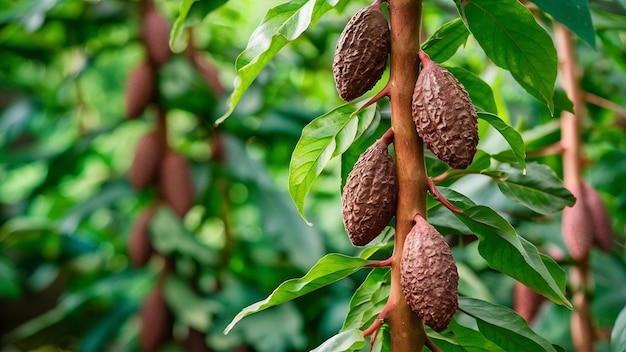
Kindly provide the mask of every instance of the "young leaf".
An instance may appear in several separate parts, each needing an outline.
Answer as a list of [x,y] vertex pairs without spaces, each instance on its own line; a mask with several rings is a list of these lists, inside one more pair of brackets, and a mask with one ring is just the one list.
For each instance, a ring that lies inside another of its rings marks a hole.
[[470,71],[460,67],[449,67],[444,67],[448,70],[461,82],[468,92],[473,104],[479,108],[493,114],[497,114],[497,108],[491,87],[477,75]]
[[421,49],[426,52],[433,61],[440,63],[444,62],[454,55],[460,46],[464,45],[469,35],[469,33],[463,22],[459,17],[441,26],[428,40],[422,44]]
[[548,268],[544,261],[553,261],[548,257],[543,257],[538,253],[537,248],[528,241],[518,235],[512,225],[489,207],[479,205],[464,209],[463,214],[454,214],[475,234],[479,237],[479,252],[491,267],[506,274],[519,281],[558,304],[571,308],[571,304],[564,295],[565,275],[552,275],[552,271],[559,267],[555,263]]
[[369,107],[353,117],[352,113],[357,110],[355,104],[345,104],[315,119],[304,128],[300,139],[294,149],[289,168],[289,191],[301,216],[306,220],[303,210],[305,198],[315,180],[330,160],[346,151],[354,141],[362,135],[378,118],[379,114],[375,105]]
[[310,352],[341,352],[358,350],[362,349],[365,345],[365,340],[362,331],[355,329],[344,331],[328,339],[324,343]]
[[488,113],[482,112],[478,112],[478,117],[487,122],[499,132],[505,139],[511,148],[516,160],[517,160],[524,170],[526,168],[525,155],[525,147],[524,142],[520,134],[514,129],[503,121],[498,116]]
[[[383,308],[386,302],[386,298],[381,301],[374,299],[380,295],[380,291],[389,292],[389,281],[390,269],[377,268],[372,270],[367,277],[355,292],[352,297],[349,306],[349,310],[344,322],[341,331],[347,331],[351,329],[363,329]],[[388,293],[381,296],[387,297]]]
[[525,320],[509,308],[471,298],[459,297],[459,309],[465,313],[475,318],[479,329],[485,337],[507,351],[525,351],[532,352],[539,351],[556,352],[556,349],[546,340],[533,331],[528,325]]
[[280,304],[290,301],[350,275],[358,270],[368,263],[366,259],[350,257],[335,253],[331,253],[320,259],[316,265],[312,267],[306,275],[300,278],[288,280],[279,285],[266,299],[255,303],[240,311],[226,328],[224,332],[226,334],[242,319],[249,315]]
[[536,212],[543,214],[548,214],[557,212],[568,206],[572,206],[575,201],[574,197],[563,185],[554,172],[548,166],[532,162],[527,165],[527,169],[525,174],[520,168],[507,164],[503,164],[498,167],[498,170],[504,172],[506,176],[497,180],[496,183],[501,192],[508,198],[527,207]]
[[615,352],[620,351],[626,351],[626,306],[619,314],[614,324],[613,329],[611,333],[611,351]]
[[460,1],[459,10],[469,29],[489,58],[498,66],[509,71],[515,79],[527,92],[546,103],[551,113],[554,109],[553,96],[557,70],[557,57],[555,48],[550,36],[535,20],[531,12],[517,0],[475,0],[471,1]]
[[296,0],[281,4],[269,10],[260,24],[252,34],[246,48],[238,57],[235,64],[237,73],[234,83],[234,90],[231,95],[227,112],[216,121],[218,125],[230,115],[245,92],[254,80],[273,57],[288,43],[296,39],[311,25],[315,24],[319,17],[336,5],[340,0],[331,1],[323,0]]
[[548,13],[556,20],[564,25],[593,48],[596,48],[595,33],[592,22],[591,15],[589,8],[588,0],[532,0],[542,11]]

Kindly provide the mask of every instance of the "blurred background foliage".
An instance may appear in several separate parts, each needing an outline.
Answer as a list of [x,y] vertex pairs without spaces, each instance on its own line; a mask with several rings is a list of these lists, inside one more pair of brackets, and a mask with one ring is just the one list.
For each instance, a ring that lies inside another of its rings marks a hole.
[[[137,120],[124,119],[125,82],[130,70],[146,57],[139,39],[139,1],[1,0],[0,5],[0,326],[4,347],[20,350],[138,350],[139,308],[154,284],[164,260],[155,256],[146,267],[138,269],[129,265],[127,244],[131,227],[155,191],[135,192],[126,179],[136,141],[154,125],[154,111],[148,110]],[[165,297],[175,315],[174,338],[163,350],[181,350],[189,328],[206,333],[206,342],[216,351],[302,351],[316,346],[341,328],[351,295],[367,274],[361,272],[293,302],[246,318],[230,335],[222,335],[224,327],[240,309],[267,296],[281,281],[302,275],[327,252],[355,254],[341,223],[339,189],[341,180],[339,160],[324,172],[308,199],[306,212],[313,227],[304,224],[287,192],[287,172],[291,153],[306,123],[341,104],[333,83],[331,64],[335,43],[348,18],[369,1],[352,1],[343,8],[328,13],[312,28],[280,52],[251,86],[232,116],[220,127],[219,140],[225,157],[222,163],[212,161],[218,135],[213,125],[228,103],[204,82],[180,53],[174,56],[159,73],[159,94],[167,110],[168,138],[172,148],[184,154],[191,162],[196,193],[195,204],[182,221],[164,209],[152,223],[154,245],[163,253],[174,253],[175,271],[165,285]],[[605,343],[619,311],[626,305],[626,265],[623,242],[626,212],[626,40],[625,1],[590,1],[598,42],[596,50],[579,41],[577,52],[583,69],[582,86],[588,94],[589,119],[584,122],[583,135],[587,180],[599,190],[613,217],[617,241],[611,254],[593,253],[592,260],[596,285],[592,311]],[[230,0],[204,16],[190,17],[194,35],[189,40],[218,71],[221,84],[230,91],[235,74],[233,63],[267,10],[283,1]],[[479,75],[492,86],[500,117],[522,132],[529,151],[549,145],[559,140],[559,124],[541,103],[524,93],[509,75],[488,62],[471,37],[450,61]],[[477,176],[464,178],[451,186],[481,204],[488,204],[512,221],[519,233],[553,254],[566,253],[560,236],[560,215],[540,216],[505,199],[490,178]],[[513,280],[490,270],[471,244],[455,253],[467,282],[484,298],[510,307]],[[570,349],[569,310],[547,302],[533,326],[551,342]],[[453,1],[425,1],[424,34],[430,35],[442,24],[458,16]],[[504,141],[481,124],[481,148],[490,153],[508,149]],[[157,1],[158,8],[173,24],[181,2]],[[544,156],[528,160],[540,160],[561,175],[560,156]],[[382,103],[382,125],[389,125],[389,108]],[[437,163],[430,158],[431,169],[437,171]]]

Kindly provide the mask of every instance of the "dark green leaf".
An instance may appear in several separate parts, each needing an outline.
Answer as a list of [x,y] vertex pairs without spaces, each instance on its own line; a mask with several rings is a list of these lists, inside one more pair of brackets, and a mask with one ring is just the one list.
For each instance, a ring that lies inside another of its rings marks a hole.
[[512,75],[523,88],[532,95],[545,102],[552,113],[554,88],[557,72],[557,56],[551,37],[535,20],[531,12],[517,0],[474,0],[460,3],[459,7],[461,15],[465,20],[469,29],[487,55],[497,66],[510,71]]
[[626,307],[622,309],[615,322],[611,334],[611,351],[613,352],[626,351]]
[[432,333],[431,339],[444,351],[475,352],[481,352],[485,351],[496,352],[501,352],[505,351],[483,336],[480,332],[462,325],[453,319],[450,323],[447,330],[441,334]]
[[348,313],[345,319],[341,331],[346,331],[352,329],[362,329],[375,318],[382,309],[386,303],[386,299],[376,301],[375,297],[380,297],[380,291],[384,291],[382,296],[387,297],[389,290],[389,282],[390,269],[377,268],[372,270],[368,276],[354,293],[351,299]]
[[4,256],[0,256],[0,297],[5,298],[18,298],[21,294],[21,289],[18,275],[13,263],[8,258]]
[[241,319],[249,315],[280,304],[287,302],[332,283],[352,274],[368,263],[366,259],[350,257],[335,253],[331,253],[321,258],[315,266],[303,277],[286,281],[281,284],[265,299],[255,303],[243,309],[230,323],[225,330],[226,335]]
[[375,105],[368,108],[357,115],[352,115],[357,109],[354,104],[345,104],[315,119],[304,128],[300,139],[294,149],[289,168],[289,192],[296,205],[301,216],[306,219],[303,212],[305,198],[317,176],[321,173],[330,160],[346,151],[354,141],[362,135],[378,118],[379,113]]
[[341,352],[357,350],[362,349],[365,345],[365,340],[362,331],[355,329],[344,331],[332,337],[324,342],[323,344],[312,350],[312,352]]
[[503,164],[498,167],[498,170],[504,172],[507,176],[497,179],[496,183],[501,192],[508,198],[527,207],[536,212],[546,214],[557,212],[568,206],[572,206],[575,201],[574,196],[563,186],[562,182],[548,166],[532,162],[527,165],[526,173],[520,168],[507,164]]
[[464,45],[467,40],[469,33],[463,22],[459,17],[441,26],[428,40],[422,44],[421,49],[427,53],[434,62],[442,63],[452,57],[461,45]]
[[136,302],[127,298],[123,298],[116,301],[111,310],[93,326],[85,336],[83,336],[80,346],[79,352],[103,351],[110,347],[110,342],[117,336],[129,317],[136,313],[138,307]]
[[555,19],[564,25],[593,48],[596,48],[595,35],[588,3],[588,0],[532,0],[542,11],[549,14]]
[[497,116],[489,113],[479,112],[478,117],[487,122],[499,132],[505,139],[511,148],[517,162],[524,168],[526,167],[525,156],[525,147],[524,142],[521,136],[517,131],[507,124]]
[[491,87],[477,75],[470,71],[460,67],[453,67],[445,66],[463,85],[468,92],[473,104],[479,108],[493,114],[497,114],[497,108]]
[[459,307],[462,311],[476,319],[479,329],[485,337],[492,341],[506,351],[526,351],[530,352],[543,351],[552,351],[556,352],[555,348],[546,340],[533,331],[528,325],[525,320],[509,308],[470,298],[459,297]]

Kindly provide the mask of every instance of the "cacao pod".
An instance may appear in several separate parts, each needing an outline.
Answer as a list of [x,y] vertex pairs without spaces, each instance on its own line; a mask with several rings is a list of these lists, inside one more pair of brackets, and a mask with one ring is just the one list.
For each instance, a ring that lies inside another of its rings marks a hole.
[[455,262],[449,246],[445,241],[442,235],[421,216],[417,214],[414,219],[415,224],[407,236],[405,241],[401,259],[401,284],[404,295],[410,308],[429,326],[439,333],[447,327],[458,307],[458,274]]
[[173,315],[166,302],[161,288],[156,286],[149,294],[144,302],[140,312],[140,320],[139,343],[142,351],[156,351],[164,344],[171,339],[174,320]]
[[568,183],[565,185],[576,198],[576,203],[571,207],[564,208],[562,212],[562,233],[564,241],[573,259],[579,261],[585,259],[589,254],[594,238],[594,225],[586,205],[583,186],[579,183]]
[[441,160],[456,169],[465,169],[473,160],[478,142],[478,116],[467,92],[463,86],[449,71],[435,63],[421,50],[419,54],[423,67],[418,77],[414,90],[412,102],[412,115],[418,133],[430,150]]
[[514,288],[513,302],[514,306],[514,310],[530,324],[538,312],[541,305],[544,300],[543,296],[537,293],[528,287],[521,283],[516,281]]
[[159,190],[162,198],[172,209],[175,213],[182,217],[191,209],[194,199],[194,187],[189,164],[186,158],[182,155],[172,151],[167,151],[160,165],[159,182]]
[[142,62],[132,70],[127,80],[125,90],[126,106],[125,104],[126,116],[129,120],[140,116],[146,108],[154,99],[156,90],[156,74],[151,65],[147,62]]
[[169,45],[169,25],[166,19],[157,9],[152,1],[147,1],[145,7],[141,27],[141,36],[147,50],[149,60],[154,63],[157,68],[162,66],[168,61],[172,54]]
[[135,223],[132,229],[128,245],[129,257],[131,264],[137,267],[144,266],[150,258],[154,250],[151,243],[149,225],[150,221],[156,210],[156,206],[152,205],[145,209]]
[[594,244],[603,251],[607,252],[610,251],[613,239],[613,231],[611,218],[601,197],[593,186],[586,182],[583,182],[583,184],[586,205],[594,228]]
[[193,328],[189,328],[187,336],[184,341],[184,346],[186,351],[201,352],[209,352],[214,351],[208,347],[206,341],[206,334]]
[[360,10],[351,18],[341,34],[336,47],[333,63],[333,73],[339,96],[346,101],[350,101],[359,97],[375,86],[384,73],[390,48],[390,31],[387,21],[378,4],[374,4]]
[[129,171],[129,180],[132,186],[137,190],[142,190],[157,180],[159,171],[159,165],[164,154],[165,148],[165,141],[161,138],[157,132],[150,132],[142,137],[137,144],[132,162]]
[[360,156],[347,178],[342,194],[342,212],[344,225],[351,241],[356,246],[363,246],[367,244],[380,234],[395,214],[397,195],[397,183],[395,165],[388,151],[388,144],[380,138]]

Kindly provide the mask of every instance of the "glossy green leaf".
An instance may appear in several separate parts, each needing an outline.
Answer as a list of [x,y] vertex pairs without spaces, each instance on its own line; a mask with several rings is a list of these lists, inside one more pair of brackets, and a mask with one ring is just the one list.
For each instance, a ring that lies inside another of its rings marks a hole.
[[515,79],[528,93],[545,102],[552,113],[554,108],[553,99],[554,89],[557,72],[557,57],[555,48],[550,36],[535,20],[531,12],[517,0],[474,0],[460,3],[459,8],[462,16],[465,20],[469,29],[489,58],[498,66],[509,71]]
[[596,47],[595,35],[588,0],[532,0],[542,11],[550,15],[556,20],[563,24],[571,31],[583,40],[593,48]]
[[610,347],[612,352],[626,351],[626,307],[622,309],[615,322],[611,334],[611,343]]
[[503,352],[505,351],[489,340],[478,331],[459,324],[454,318],[450,323],[447,330],[440,334],[432,332],[429,336],[442,351],[477,352],[482,352],[486,351],[495,352]]
[[227,112],[215,122],[218,124],[223,122],[232,112],[245,92],[254,80],[274,56],[288,43],[298,38],[310,25],[314,25],[320,17],[342,0],[329,1],[325,0],[296,0],[281,4],[269,10],[260,24],[250,37],[247,47],[238,57],[235,64],[237,73],[234,83],[234,90],[231,95]]
[[497,108],[491,87],[477,75],[470,71],[460,67],[453,67],[445,66],[460,82],[468,92],[473,104],[479,108],[493,114],[497,114]]
[[350,257],[335,253],[331,253],[321,258],[315,266],[303,277],[286,281],[281,284],[265,299],[255,303],[243,309],[230,323],[225,330],[226,335],[241,319],[249,315],[263,310],[292,300],[339,280],[354,273],[368,263],[366,259]]
[[330,160],[346,151],[354,141],[360,137],[378,118],[379,114],[375,105],[368,108],[357,115],[351,115],[358,108],[353,104],[345,104],[315,119],[304,128],[300,139],[294,149],[289,168],[289,191],[301,216],[306,219],[303,212],[305,198],[317,176],[321,173]]
[[459,17],[443,25],[425,42],[421,45],[421,49],[427,53],[431,59],[435,62],[441,63],[446,61],[454,55],[460,46],[465,44],[469,35],[469,32]]
[[507,351],[523,351],[534,352],[539,351],[556,352],[556,349],[546,340],[531,329],[523,318],[509,308],[471,298],[459,297],[459,309],[476,319],[478,327],[485,337]]
[[343,352],[348,351],[359,350],[365,346],[365,340],[362,331],[355,329],[344,331],[332,337],[327,340],[321,345],[311,351],[312,352]]
[[481,255],[493,269],[500,271],[523,283],[537,292],[557,303],[571,308],[571,304],[564,295],[565,275],[560,275],[555,276],[550,272],[559,266],[555,263],[549,270],[544,261],[552,261],[551,259],[540,255],[534,245],[517,234],[512,225],[491,208],[479,205],[464,209],[463,214],[456,214],[480,240],[478,249]]
[[525,169],[526,165],[525,158],[526,155],[524,142],[520,134],[513,128],[507,124],[497,116],[489,113],[479,112],[477,117],[487,122],[499,132],[505,139],[511,148],[515,158],[520,165]]
[[[347,314],[341,331],[347,331],[353,329],[364,329],[375,318],[385,305],[388,296],[389,288],[389,280],[390,270],[382,268],[374,268],[360,286],[354,293],[350,301],[348,314]],[[383,299],[376,299],[381,296]]]
[[535,162],[531,162],[527,166],[526,172],[520,168],[513,165],[503,164],[498,167],[498,170],[504,172],[507,176],[497,179],[496,183],[501,192],[508,198],[527,207],[536,212],[544,214],[548,214],[557,212],[568,206],[572,206],[575,201],[574,196],[564,187],[562,182],[549,167]]

